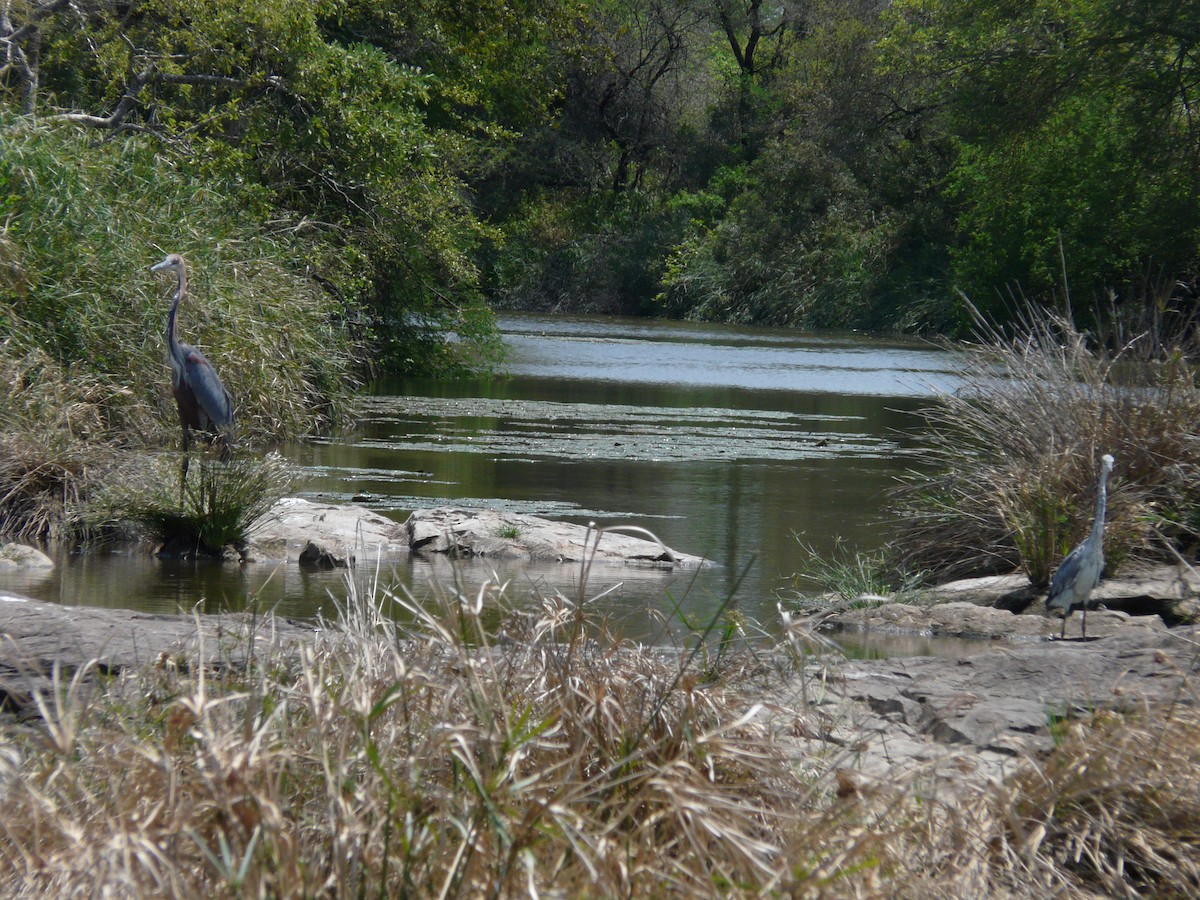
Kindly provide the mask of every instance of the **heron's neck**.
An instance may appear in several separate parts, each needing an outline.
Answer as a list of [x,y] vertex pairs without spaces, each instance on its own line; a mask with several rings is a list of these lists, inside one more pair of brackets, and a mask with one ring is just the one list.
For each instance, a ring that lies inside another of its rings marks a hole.
[[167,326],[167,340],[169,352],[173,359],[180,360],[182,355],[176,336],[176,326],[178,309],[187,289],[187,280],[185,272],[181,266],[178,273],[177,289],[172,300],[169,312]]
[[1107,472],[1103,472],[1098,485],[1098,492],[1096,514],[1092,529],[1092,536],[1098,536],[1103,534],[1106,511],[1106,485],[1108,474]]

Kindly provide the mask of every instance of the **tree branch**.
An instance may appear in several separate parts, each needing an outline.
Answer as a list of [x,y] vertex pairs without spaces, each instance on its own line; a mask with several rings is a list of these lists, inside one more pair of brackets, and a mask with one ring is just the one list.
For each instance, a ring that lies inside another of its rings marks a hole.
[[155,79],[152,67],[148,66],[131,77],[125,91],[110,115],[102,116],[78,112],[54,114],[45,118],[54,121],[66,121],[111,130],[115,130],[121,126],[128,115],[135,108],[138,97],[146,85]]

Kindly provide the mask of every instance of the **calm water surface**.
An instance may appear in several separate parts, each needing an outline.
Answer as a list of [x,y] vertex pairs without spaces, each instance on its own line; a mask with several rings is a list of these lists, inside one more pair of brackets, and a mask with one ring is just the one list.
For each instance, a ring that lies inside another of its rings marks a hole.
[[[447,504],[493,507],[587,524],[642,526],[675,549],[706,556],[719,565],[703,572],[669,573],[631,569],[593,569],[584,595],[606,594],[595,602],[633,633],[653,638],[663,618],[701,620],[732,592],[744,613],[761,622],[773,620],[777,591],[791,587],[806,558],[800,542],[828,554],[838,541],[864,550],[879,546],[888,536],[880,508],[897,475],[912,467],[919,436],[915,410],[956,385],[954,356],[920,343],[770,330],[603,318],[512,316],[500,320],[509,353],[505,378],[452,382],[409,380],[379,384],[363,401],[355,428],[285,452],[304,470],[303,497],[363,503],[401,522],[415,508]],[[0,576],[0,587],[66,603],[172,611],[178,608],[237,609],[252,601],[300,617],[333,610],[329,594],[345,595],[340,575],[259,564],[244,566],[159,561],[133,553],[69,556],[52,575]],[[380,561],[384,581],[403,581],[419,594],[459,579],[468,589],[493,573],[510,582],[514,596],[531,603],[549,591],[580,592],[576,566],[520,567],[401,559]]]

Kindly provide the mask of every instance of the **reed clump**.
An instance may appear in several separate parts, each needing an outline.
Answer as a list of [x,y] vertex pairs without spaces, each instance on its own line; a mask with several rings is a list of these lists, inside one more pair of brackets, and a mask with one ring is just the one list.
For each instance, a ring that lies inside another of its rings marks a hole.
[[[38,720],[6,724],[0,744],[0,891],[4,896],[339,897],[384,896],[974,896],[1176,894],[1194,891],[1200,825],[1197,717],[1181,708],[1118,720],[1100,716],[1063,727],[1064,739],[1047,760],[1014,761],[1015,775],[1000,785],[962,783],[940,796],[920,770],[859,782],[853,723],[813,681],[761,679],[764,660],[790,658],[760,648],[724,665],[721,678],[698,678],[684,650],[631,646],[607,636],[578,604],[550,595],[533,614],[514,609],[505,585],[489,582],[471,597],[449,589],[425,600],[359,582],[337,616],[300,648],[248,651],[271,627],[271,617],[228,629],[229,664],[204,667],[164,653],[153,666],[109,676],[102,690],[87,687],[86,669],[38,698]],[[846,737],[818,751],[798,739],[828,729]]]
[[305,276],[318,252],[307,228],[266,221],[256,189],[233,178],[199,181],[139,135],[98,142],[76,130],[0,114],[0,376],[0,415],[0,532],[32,537],[73,536],[72,509],[87,502],[109,471],[113,457],[166,446],[179,440],[178,418],[171,392],[164,331],[173,284],[148,270],[167,251],[185,253],[191,266],[191,296],[180,312],[181,338],[203,348],[235,400],[237,442],[244,448],[312,433],[344,417],[354,383],[355,342],[345,325],[345,305]]
[[339,324],[339,303],[304,276],[312,249],[296,237],[298,231],[263,221],[254,203],[255,188],[235,181],[207,183],[204,188],[182,166],[156,153],[152,142],[133,136],[98,144],[88,135],[19,118],[0,117],[0,187],[5,190],[8,216],[0,231],[0,334],[7,352],[19,358],[37,348],[63,367],[68,378],[100,381],[107,389],[98,397],[106,432],[129,442],[161,442],[178,432],[177,416],[170,390],[164,331],[173,284],[148,269],[167,252],[184,253],[191,265],[190,298],[180,312],[181,338],[202,348],[234,396],[240,437],[256,439],[288,437],[317,429],[342,413],[351,383],[352,340]]
[[71,374],[38,347],[19,352],[10,341],[0,342],[0,379],[8,388],[0,393],[0,420],[6,424],[0,431],[0,533],[32,537],[55,536],[70,528],[69,523],[80,503],[111,467],[118,448],[107,432],[106,402],[113,387],[102,378]]
[[197,454],[188,467],[186,478],[180,479],[180,459],[173,453],[127,461],[120,471],[115,471],[78,512],[77,532],[99,540],[111,536],[149,540],[161,546],[163,552],[185,556],[222,554],[228,548],[243,553],[254,526],[295,484],[295,471],[277,454],[271,453],[261,458],[244,458],[227,461],[215,459],[212,454]]
[[930,432],[925,456],[934,474],[916,476],[902,489],[896,507],[902,532],[895,545],[900,567],[944,578],[1023,569],[1035,584],[1044,585],[1060,558],[1086,535],[1093,519],[1099,458],[1109,452],[1117,461],[1110,483],[1105,548],[1110,573],[1129,560],[1176,559],[1175,553],[1192,556],[1200,542],[1200,393],[1192,360],[1196,359],[1195,330],[1180,328],[1174,336],[1154,328],[1130,334],[1084,334],[1067,317],[1031,310],[1015,333],[1004,334],[980,324],[980,342],[965,349],[964,387],[924,413]]

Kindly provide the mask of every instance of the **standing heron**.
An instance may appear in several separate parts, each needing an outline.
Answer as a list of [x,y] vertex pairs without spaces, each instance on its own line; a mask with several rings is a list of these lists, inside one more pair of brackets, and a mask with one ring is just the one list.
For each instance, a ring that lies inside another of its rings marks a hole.
[[1086,622],[1087,602],[1098,583],[1104,566],[1103,545],[1104,522],[1106,509],[1106,489],[1107,479],[1114,467],[1114,458],[1106,453],[1101,459],[1096,514],[1090,535],[1064,558],[1052,577],[1045,602],[1047,610],[1054,608],[1063,608],[1063,624],[1060,638],[1065,638],[1066,621],[1074,608],[1082,608],[1081,635],[1086,639]]
[[231,399],[219,376],[200,350],[176,339],[177,310],[187,293],[187,276],[185,259],[180,255],[172,252],[150,270],[175,272],[177,285],[168,314],[166,336],[172,373],[171,384],[183,432],[183,461],[181,473],[181,491],[188,471],[190,435],[192,429],[210,436],[209,443],[220,442],[222,459],[229,459],[234,419]]

